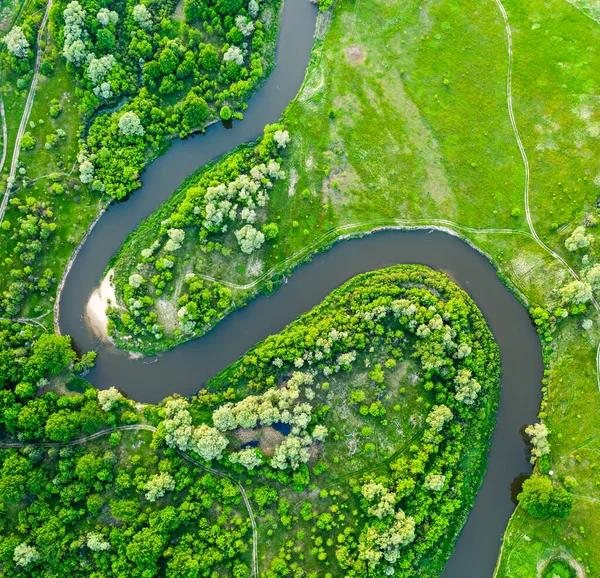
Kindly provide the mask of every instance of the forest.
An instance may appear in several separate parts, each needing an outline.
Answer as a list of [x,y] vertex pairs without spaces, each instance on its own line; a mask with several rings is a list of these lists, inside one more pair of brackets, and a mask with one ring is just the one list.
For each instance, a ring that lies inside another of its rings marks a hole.
[[[4,571],[16,576],[35,576],[42,568],[69,569],[70,575],[155,576],[161,567],[167,576],[218,576],[227,568],[235,577],[250,576],[251,527],[239,493],[243,484],[258,524],[257,545],[263,576],[318,576],[323,563],[332,576],[414,576],[435,576],[443,566],[471,506],[485,470],[488,442],[494,427],[499,391],[499,358],[497,348],[480,312],[470,298],[444,275],[421,266],[398,266],[356,277],[332,293],[322,304],[255,347],[189,400],[174,395],[157,406],[135,404],[113,388],[97,391],[76,377],[64,396],[38,390],[77,362],[68,339],[46,335],[36,341],[31,355],[9,326],[4,332],[2,410],[2,429],[18,447],[2,450],[3,534],[0,558]],[[97,432],[103,433],[84,445],[76,442]]]

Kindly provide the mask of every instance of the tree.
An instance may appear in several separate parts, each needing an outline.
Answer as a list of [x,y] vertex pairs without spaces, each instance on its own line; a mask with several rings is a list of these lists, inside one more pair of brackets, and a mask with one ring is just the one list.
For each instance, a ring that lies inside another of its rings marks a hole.
[[205,423],[193,430],[190,442],[190,448],[201,456],[205,460],[209,461],[213,459],[221,459],[223,451],[229,443],[226,437],[215,428],[209,427]]
[[29,151],[34,149],[36,145],[36,141],[34,137],[27,131],[22,135],[20,143],[22,151]]
[[244,58],[242,50],[236,46],[230,46],[224,55],[222,59],[226,62],[234,62],[240,66],[244,63]]
[[171,74],[175,72],[179,63],[179,59],[173,51],[169,47],[165,47],[161,52],[158,61],[162,75],[167,75]]
[[535,463],[536,459],[542,456],[550,453],[550,445],[548,441],[548,430],[545,424],[538,423],[529,426],[525,429],[525,433],[531,438],[532,447],[533,445],[532,452],[531,463]]
[[600,290],[600,264],[596,264],[593,266],[584,273],[584,278],[594,291]]
[[145,497],[148,501],[153,502],[164,496],[167,491],[171,491],[175,489],[175,480],[169,473],[165,472],[155,475],[143,486],[146,491]]
[[238,427],[238,422],[233,411],[233,406],[230,402],[221,406],[214,411],[212,415],[213,424],[218,430],[223,431],[233,430]]
[[66,60],[77,67],[81,66],[85,61],[87,56],[87,49],[85,43],[87,35],[85,28],[85,24],[86,12],[76,0],[72,0],[67,6],[63,12],[64,23],[63,35],[64,33],[64,41],[63,54]]
[[146,6],[142,4],[139,4],[133,7],[133,19],[142,29],[147,30],[152,27],[152,18],[150,13]]
[[40,556],[36,548],[25,543],[20,543],[14,550],[13,559],[18,566],[24,567],[39,560]]
[[532,515],[537,518],[557,518],[561,519],[567,517],[570,513],[573,501],[573,496],[566,489],[561,486],[555,485],[549,477],[541,475],[535,474],[523,483],[522,492],[518,494],[517,498],[523,509]]
[[592,294],[592,289],[589,283],[576,280],[569,283],[560,289],[560,293],[563,300],[565,303],[581,304],[588,302],[591,298]]
[[216,4],[219,12],[226,15],[232,15],[238,12],[242,5],[242,0],[217,0]]
[[71,362],[75,360],[76,355],[71,346],[71,340],[69,336],[61,336],[53,334],[42,334],[33,345],[33,353],[27,363],[27,369],[30,375],[35,376],[36,380],[43,377],[55,376],[69,366]]
[[431,473],[425,477],[424,484],[424,488],[434,491],[441,491],[444,486],[446,478],[444,475]]
[[116,59],[111,53],[100,58],[90,58],[86,72],[88,77],[94,85],[101,83],[106,77],[112,68],[116,63]]
[[93,164],[87,159],[85,159],[80,162],[79,170],[80,174],[80,179],[83,184],[88,184],[93,180],[94,176],[95,169]]
[[301,437],[290,434],[276,447],[271,462],[272,467],[279,469],[285,469],[289,468],[293,470],[297,469],[302,463],[308,462],[310,455],[307,447],[311,442],[311,438],[307,437]]
[[100,24],[105,27],[111,24],[115,25],[118,21],[119,16],[117,12],[110,10],[106,8],[101,8],[97,14],[97,19]]
[[273,134],[273,139],[278,147],[285,149],[287,145],[290,141],[290,137],[287,130],[278,130]]
[[278,227],[276,223],[271,222],[266,224],[262,226],[262,231],[266,240],[272,240],[276,238],[278,234]]
[[186,124],[191,128],[199,126],[205,121],[208,115],[208,106],[204,98],[200,97],[191,91],[186,97],[183,105],[184,119]]
[[144,280],[144,279],[140,274],[134,273],[129,276],[128,282],[131,287],[137,288],[141,286]]
[[211,71],[215,70],[218,66],[219,62],[219,54],[216,48],[211,44],[203,44],[199,49],[199,53],[198,62],[201,68],[205,69],[207,71]]
[[328,434],[328,430],[327,427],[320,424],[319,424],[315,426],[315,427],[312,434],[313,440],[320,441],[324,441]]
[[164,247],[166,252],[173,252],[178,250],[181,246],[184,240],[185,236],[185,231],[181,229],[169,229],[167,232],[169,238]]
[[248,5],[248,12],[251,17],[252,18],[256,18],[258,14],[259,10],[259,5],[257,1],[258,0],[250,0],[249,4]]
[[433,429],[438,432],[442,430],[445,424],[450,421],[453,417],[452,411],[445,405],[441,404],[442,405],[434,405],[432,409],[426,419],[426,423]]
[[565,246],[568,250],[572,252],[590,245],[592,239],[591,235],[586,235],[585,231],[585,227],[579,225],[573,232],[570,237],[565,240]]
[[221,107],[220,112],[220,116],[221,120],[227,121],[231,119],[232,115],[232,111],[229,106],[225,105]]
[[263,461],[262,454],[258,448],[249,447],[233,453],[229,457],[231,463],[238,463],[247,469],[251,470],[262,465]]
[[141,123],[140,119],[137,114],[132,111],[126,111],[121,117],[119,121],[119,128],[122,134],[129,136],[142,136],[145,134],[145,130]]
[[261,247],[264,242],[265,238],[264,234],[248,224],[243,227],[234,233],[242,252],[250,254],[255,250]]
[[9,52],[18,58],[23,58],[27,57],[29,50],[29,43],[20,26],[15,26],[10,30],[2,40],[2,41],[6,46]]
[[106,412],[110,411],[119,400],[123,397],[121,393],[112,385],[109,389],[103,390],[98,391],[98,403],[103,411]]
[[478,395],[481,390],[481,386],[472,376],[472,372],[467,369],[460,369],[457,374],[454,380],[456,390],[455,399],[467,405],[472,405],[476,400]]
[[86,537],[86,544],[92,551],[97,552],[106,551],[110,549],[110,542],[103,539],[102,535],[96,532],[89,532]]
[[238,15],[235,20],[235,25],[241,33],[243,37],[247,37],[251,35],[254,31],[254,23],[245,16],[241,15]]

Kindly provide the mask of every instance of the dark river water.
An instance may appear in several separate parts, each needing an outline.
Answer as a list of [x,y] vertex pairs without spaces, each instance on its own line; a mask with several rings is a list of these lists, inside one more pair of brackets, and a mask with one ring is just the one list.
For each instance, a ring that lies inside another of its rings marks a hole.
[[531,471],[521,433],[522,426],[535,422],[541,396],[540,390],[543,371],[540,342],[526,310],[500,281],[493,268],[483,256],[457,238],[441,232],[413,231],[384,231],[359,239],[341,242],[298,269],[274,295],[260,297],[244,308],[232,314],[205,336],[180,346],[153,359],[133,360],[111,346],[100,344],[83,322],[83,313],[90,294],[98,284],[109,260],[129,234],[196,168],[246,142],[259,137],[265,124],[276,122],[301,85],[312,48],[316,8],[306,0],[286,0],[282,15],[276,68],[260,91],[251,101],[243,122],[235,123],[231,131],[214,124],[205,135],[174,143],[168,152],[149,166],[143,176],[143,187],[125,202],[113,205],[101,219],[81,250],[68,277],[62,294],[59,321],[62,334],[70,334],[79,350],[98,349],[97,367],[87,376],[95,386],[102,389],[114,385],[138,401],[154,403],[175,392],[188,396],[199,390],[205,382],[269,335],[279,332],[299,315],[316,305],[335,288],[356,274],[400,263],[421,263],[446,273],[474,299],[483,313],[499,345],[502,363],[502,391],[497,426],[490,449],[487,473],[473,509],[444,572],[443,578],[484,578],[492,576],[504,529],[514,508],[511,498],[511,486],[514,480]]

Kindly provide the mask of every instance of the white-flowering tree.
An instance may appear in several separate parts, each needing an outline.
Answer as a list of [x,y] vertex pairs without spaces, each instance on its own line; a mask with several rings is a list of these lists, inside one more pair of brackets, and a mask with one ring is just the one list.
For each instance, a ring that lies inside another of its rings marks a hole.
[[239,65],[242,65],[244,61],[243,52],[239,47],[235,46],[231,46],[224,54],[223,59],[226,62],[231,61],[235,62]]
[[106,77],[116,63],[116,59],[111,53],[100,58],[97,58],[93,55],[89,58],[86,73],[89,79],[96,85],[105,80]]
[[187,451],[193,430],[191,415],[188,410],[188,405],[186,401],[182,399],[174,399],[167,402],[165,406],[165,418],[162,423],[165,433],[165,442],[169,447],[176,448],[182,451]]
[[315,426],[315,427],[312,434],[313,440],[317,441],[321,441],[321,442],[325,440],[328,434],[328,430],[327,427],[320,424],[319,424]]
[[394,507],[397,499],[395,493],[390,491],[381,483],[371,481],[363,485],[361,489],[361,494],[369,504],[368,510],[369,514],[381,519],[385,517],[393,515],[395,511]]
[[150,13],[146,6],[142,4],[139,4],[133,7],[133,19],[142,29],[147,30],[152,27],[152,18]]
[[169,238],[165,244],[164,248],[168,252],[174,252],[180,248],[185,238],[185,231],[181,229],[169,229],[167,232]]
[[415,522],[413,517],[407,515],[400,509],[395,515],[393,524],[383,531],[380,527],[370,526],[366,526],[363,534],[363,539],[359,544],[359,558],[365,561],[370,568],[374,568],[383,561],[393,564],[399,559],[402,547],[412,542],[415,538]]
[[168,472],[163,472],[155,475],[144,485],[144,490],[147,490],[145,496],[148,501],[153,502],[164,496],[167,491],[171,491],[175,489],[175,480]]
[[256,229],[251,225],[248,224],[235,232],[235,235],[241,250],[246,254],[250,254],[255,250],[261,247],[264,242],[264,234]]
[[118,401],[123,397],[121,393],[112,385],[109,389],[103,390],[98,391],[98,403],[101,408],[104,412],[111,410]]
[[257,448],[249,447],[237,452],[235,452],[230,455],[230,459],[231,463],[239,463],[248,470],[252,470],[262,465],[263,461],[261,452]]
[[93,180],[94,176],[95,170],[94,166],[90,160],[85,158],[80,162],[79,169],[80,177],[80,181],[84,184],[88,184]]
[[468,344],[464,343],[460,343],[458,347],[456,352],[455,357],[459,359],[463,359],[469,356],[471,352],[471,348]]
[[596,291],[600,289],[600,264],[596,264],[584,272],[584,276],[587,283],[591,286],[592,290]]
[[566,302],[576,304],[585,303],[591,299],[592,295],[592,288],[589,283],[576,280],[574,280],[560,289],[561,298]]
[[439,474],[430,473],[425,477],[424,484],[424,488],[434,491],[439,491],[443,489],[446,479],[445,475]]
[[190,448],[197,453],[204,459],[209,461],[213,459],[220,459],[224,450],[228,444],[228,439],[215,428],[209,427],[205,423],[193,430],[192,437],[190,441]]
[[29,43],[20,26],[15,26],[10,30],[2,40],[2,41],[6,46],[9,52],[18,58],[23,58],[27,57],[29,50]]
[[40,556],[37,550],[34,546],[30,546],[25,543],[21,543],[15,547],[13,555],[13,559],[15,563],[19,566],[24,567],[39,560]]
[[455,397],[456,400],[471,406],[475,401],[481,389],[481,385],[473,378],[470,370],[466,369],[460,369],[457,374],[454,380],[456,392]]
[[87,33],[85,29],[85,22],[86,12],[76,0],[72,0],[67,6],[63,12],[64,22],[64,41],[63,54],[66,60],[78,67],[82,65],[86,60],[87,56],[87,49],[85,43],[87,37]]
[[546,425],[541,423],[537,423],[526,427],[525,432],[530,438],[532,446],[530,463],[536,463],[537,458],[550,453],[550,445],[548,439],[549,432]]
[[274,133],[273,138],[276,144],[280,148],[285,149],[287,145],[290,141],[290,136],[287,130],[278,130]]
[[131,274],[128,280],[129,285],[135,288],[136,288],[140,287],[144,280],[142,276],[140,274],[134,273],[132,274]]
[[221,431],[225,431],[232,430],[238,427],[238,423],[233,411],[233,404],[228,403],[221,406],[214,411],[212,417],[213,423],[216,428]]
[[99,98],[107,100],[113,96],[112,86],[109,80],[101,83],[97,86],[93,88],[94,94]]
[[255,18],[258,16],[259,10],[259,5],[257,1],[258,0],[250,0],[249,4],[248,5],[248,12],[251,18]]
[[108,26],[110,24],[117,24],[119,16],[117,12],[110,10],[106,8],[101,8],[97,14],[97,19],[100,24],[104,27]]
[[119,121],[119,128],[122,134],[129,136],[142,136],[145,134],[145,130],[141,123],[141,120],[135,112],[131,111],[126,111],[121,117]]
[[238,15],[235,20],[235,24],[236,26],[244,37],[250,36],[254,31],[254,23],[245,16],[241,15]]
[[452,411],[445,405],[441,404],[442,405],[434,405],[432,409],[428,415],[426,419],[426,423],[433,429],[438,432],[442,430],[445,424],[449,422],[453,417]]
[[295,470],[303,463],[308,462],[310,455],[307,448],[311,442],[311,438],[307,436],[302,437],[290,434],[276,447],[270,464],[275,468],[280,469],[290,469]]
[[86,537],[86,544],[92,551],[97,552],[106,551],[110,549],[110,543],[103,538],[102,535],[96,532],[89,532]]
[[572,252],[585,247],[589,246],[592,240],[592,235],[586,235],[585,227],[579,225],[573,232],[565,241],[565,246],[568,250]]

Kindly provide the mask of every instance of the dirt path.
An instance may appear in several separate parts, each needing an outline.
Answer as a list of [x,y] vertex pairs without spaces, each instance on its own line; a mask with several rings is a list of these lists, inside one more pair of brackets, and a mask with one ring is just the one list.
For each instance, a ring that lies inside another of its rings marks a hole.
[[0,223],[3,221],[15,176],[21,147],[21,139],[26,129],[34,102],[36,88],[39,78],[39,72],[43,53],[43,49],[41,45],[43,34],[45,30],[53,0],[49,0],[37,35],[37,50],[33,77],[16,137],[6,189],[0,205]]
[[[40,447],[60,447],[80,445],[117,431],[134,431],[145,430],[155,433],[157,428],[147,424],[135,424],[133,425],[126,425],[99,431],[93,434],[64,443],[54,442],[25,443],[17,442],[0,442],[0,449],[15,449],[33,445]],[[244,488],[240,483],[229,475],[212,468],[205,466],[193,458],[185,452],[177,450],[178,454],[187,461],[201,469],[219,477],[228,478],[237,485],[247,510],[251,523],[252,529],[253,547],[252,574],[253,578],[258,578],[258,545],[257,526],[253,510]]]
[[27,318],[23,317],[13,318],[0,317],[0,321],[7,321],[32,325],[36,325],[40,327],[45,331],[48,332],[46,326],[39,320],[51,313],[51,311],[47,311],[47,312],[37,317],[33,318]]

